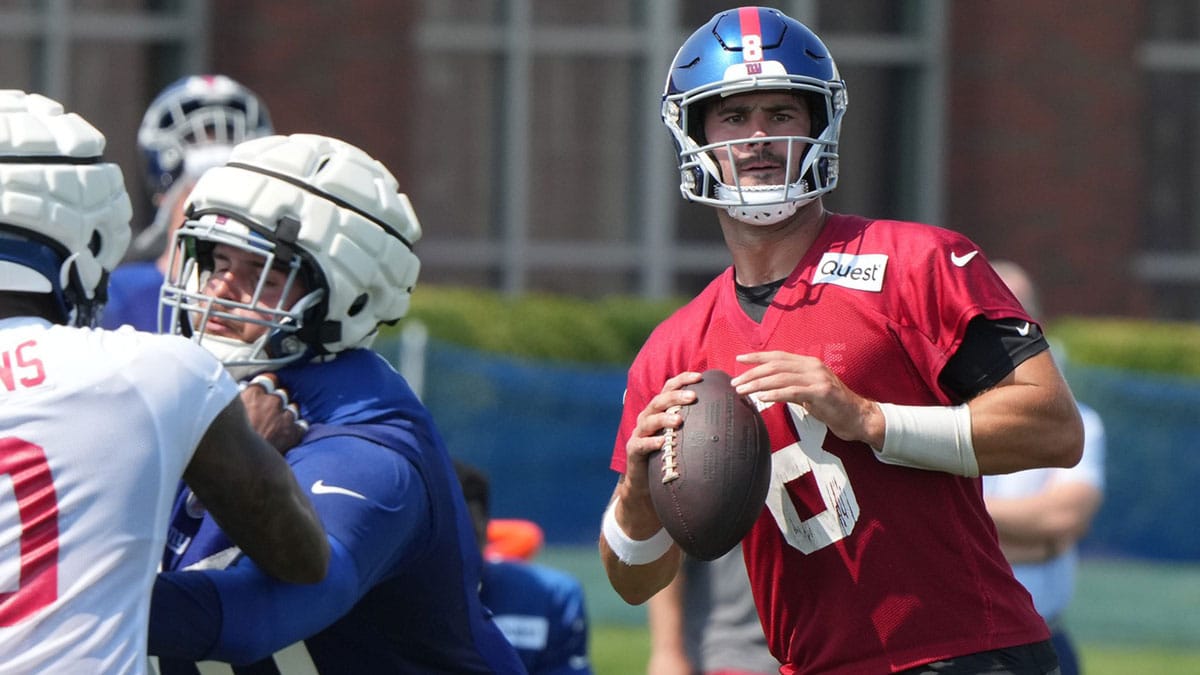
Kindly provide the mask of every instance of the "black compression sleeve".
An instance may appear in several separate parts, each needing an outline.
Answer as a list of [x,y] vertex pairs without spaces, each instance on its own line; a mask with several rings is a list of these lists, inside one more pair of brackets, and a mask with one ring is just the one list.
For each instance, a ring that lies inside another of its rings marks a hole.
[[969,400],[983,391],[994,386],[1025,360],[1050,348],[1038,324],[1012,318],[990,320],[983,317],[976,317],[969,324],[963,340],[958,350],[947,362],[939,377],[939,384],[962,401]]

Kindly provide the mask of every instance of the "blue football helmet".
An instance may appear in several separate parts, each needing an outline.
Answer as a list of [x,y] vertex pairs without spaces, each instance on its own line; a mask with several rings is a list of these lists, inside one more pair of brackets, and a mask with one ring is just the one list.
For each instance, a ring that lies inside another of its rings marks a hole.
[[[686,40],[670,65],[663,98],[662,118],[673,137],[679,157],[680,188],[685,200],[726,208],[733,218],[752,224],[772,224],[792,215],[797,208],[836,188],[838,176],[838,146],[841,122],[847,105],[846,91],[833,58],[824,44],[809,28],[772,8],[744,7],[719,13]],[[742,139],[710,144],[704,137],[703,110],[714,98],[765,90],[790,90],[806,100],[813,123],[810,135]],[[739,186],[736,176],[723,177],[715,157],[747,142],[770,142],[786,145],[788,173],[782,185]],[[796,163],[793,153],[803,153]]]
[[145,161],[145,176],[147,189],[156,202],[189,165],[195,165],[191,172],[198,174],[204,169],[223,164],[233,146],[245,140],[271,135],[273,130],[267,108],[257,95],[236,81],[224,75],[195,75],[181,78],[164,89],[147,108],[138,132],[138,144]]

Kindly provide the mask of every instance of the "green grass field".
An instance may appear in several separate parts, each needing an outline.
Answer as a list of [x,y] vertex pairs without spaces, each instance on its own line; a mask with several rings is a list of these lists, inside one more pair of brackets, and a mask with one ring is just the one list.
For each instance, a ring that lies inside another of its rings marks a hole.
[[[1139,561],[1085,559],[1081,566],[1076,597],[1066,617],[1080,648],[1085,675],[1200,675],[1200,566]],[[590,652],[596,675],[644,675],[649,646],[644,607],[631,607],[622,602],[608,585],[593,547],[559,548],[550,547],[540,557],[539,561],[572,572],[583,582],[592,624]]]
[[[1082,667],[1086,675],[1180,675],[1200,673],[1200,647],[1190,650],[1179,648],[1122,647],[1082,644],[1081,649]],[[591,656],[596,675],[644,675],[649,648],[648,635],[644,627],[623,625],[593,626],[591,637]]]

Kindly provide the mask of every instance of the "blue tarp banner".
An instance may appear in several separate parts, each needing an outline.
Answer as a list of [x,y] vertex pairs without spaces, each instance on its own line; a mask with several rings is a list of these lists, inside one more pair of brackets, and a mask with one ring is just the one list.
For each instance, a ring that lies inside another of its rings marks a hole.
[[1200,561],[1200,450],[1200,381],[1101,368],[1070,366],[1066,375],[1078,400],[1094,407],[1104,420],[1107,440],[1105,501],[1082,546],[1082,553],[1186,561]]
[[[624,368],[564,365],[489,355],[431,340],[427,349],[422,397],[434,415],[453,455],[484,468],[492,478],[493,516],[527,518],[541,524],[550,545],[592,544],[597,536],[599,520],[617,477],[608,467],[620,411],[625,379]],[[1085,554],[1200,562],[1200,448],[1200,381],[1072,365],[1066,372],[1078,399],[1094,407],[1103,417],[1107,434],[1107,498],[1082,547]]]
[[516,360],[431,342],[427,351],[423,398],[436,420],[453,456],[483,468],[491,478],[492,516],[531,519],[543,528],[548,544],[595,543],[601,516],[618,477],[608,466],[619,420],[626,371]]

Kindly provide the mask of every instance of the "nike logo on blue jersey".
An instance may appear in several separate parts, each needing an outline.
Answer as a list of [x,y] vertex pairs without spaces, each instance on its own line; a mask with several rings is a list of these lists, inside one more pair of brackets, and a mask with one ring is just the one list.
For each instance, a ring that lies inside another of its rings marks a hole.
[[312,484],[311,488],[311,492],[316,495],[325,494],[339,494],[354,497],[360,499],[366,500],[365,496],[357,492],[341,487],[325,485],[323,479],[319,479]]

